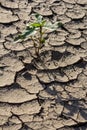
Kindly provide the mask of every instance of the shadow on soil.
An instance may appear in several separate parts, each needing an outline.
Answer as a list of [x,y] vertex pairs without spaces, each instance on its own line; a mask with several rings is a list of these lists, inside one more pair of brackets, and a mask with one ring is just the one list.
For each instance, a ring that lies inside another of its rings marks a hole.
[[[66,123],[66,126],[63,128],[57,130],[86,130],[87,128],[87,103],[85,99],[83,99],[75,98],[74,95],[72,97],[69,92],[64,89],[64,90],[66,93],[68,97],[69,98],[62,98],[61,94],[63,93],[59,91],[58,92],[55,88],[57,87],[55,86],[54,88],[53,86],[51,90],[50,86],[53,85],[58,84],[62,87],[61,88],[65,86],[71,82],[74,82],[73,81],[73,80],[66,83],[60,83],[55,81],[45,84],[47,83],[43,83],[41,82],[43,88],[43,84],[47,85],[46,86],[46,89],[43,90],[47,92],[46,93],[50,94],[50,95],[58,97],[55,100],[55,106],[58,103],[62,105],[63,106],[63,110],[59,116],[60,118],[68,120],[71,119],[75,122],[75,124],[68,127]],[[58,58],[57,56],[57,55],[56,55],[56,59],[55,58],[55,56],[54,55],[57,54],[57,53],[56,52],[52,52],[52,59],[54,59],[57,60],[61,59],[61,54],[60,56],[58,52],[58,55]],[[35,65],[31,64],[28,65],[27,63],[26,67],[28,71],[32,69],[35,70]],[[25,79],[30,80],[31,80],[31,75],[28,73],[27,73],[23,76],[25,76]],[[85,63],[81,63],[84,61],[82,61],[78,62],[79,65],[77,66],[85,68]],[[27,130],[30,129],[26,127],[25,129]],[[45,98],[43,101],[44,103]],[[36,61],[38,60],[36,59],[35,59]],[[51,71],[48,69],[47,69],[47,70]],[[74,80],[77,81],[77,80],[78,79]],[[67,55],[69,54],[68,52]],[[79,96],[79,91],[78,94]],[[40,98],[39,100],[41,100]],[[65,110],[66,108],[66,112]],[[76,118],[75,116],[76,114]],[[39,96],[38,97],[39,99]]]

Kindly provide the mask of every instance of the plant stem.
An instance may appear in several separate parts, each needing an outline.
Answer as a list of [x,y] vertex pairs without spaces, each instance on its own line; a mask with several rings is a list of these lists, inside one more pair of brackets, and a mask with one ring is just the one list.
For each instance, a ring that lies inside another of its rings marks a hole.
[[32,36],[31,39],[32,39],[35,50],[35,55],[39,56],[37,55],[39,55],[39,51],[34,38]]
[[41,48],[42,44],[42,37],[43,35],[42,30],[42,26],[40,26],[40,34],[39,45],[39,50]]

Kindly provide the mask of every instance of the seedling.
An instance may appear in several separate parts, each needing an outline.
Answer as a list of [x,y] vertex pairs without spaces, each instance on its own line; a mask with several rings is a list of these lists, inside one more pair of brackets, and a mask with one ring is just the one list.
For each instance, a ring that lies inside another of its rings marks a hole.
[[35,14],[35,20],[36,18],[35,22],[27,24],[27,25],[24,32],[23,33],[18,35],[15,39],[15,41],[22,40],[22,41],[28,38],[28,37],[32,40],[34,48],[35,48],[35,55],[38,56],[39,56],[40,50],[44,45],[45,43],[45,39],[44,34],[46,34],[48,30],[54,31],[63,24],[60,24],[62,23],[56,22],[53,24],[50,22],[46,22],[48,21],[44,20],[42,16],[38,14]]

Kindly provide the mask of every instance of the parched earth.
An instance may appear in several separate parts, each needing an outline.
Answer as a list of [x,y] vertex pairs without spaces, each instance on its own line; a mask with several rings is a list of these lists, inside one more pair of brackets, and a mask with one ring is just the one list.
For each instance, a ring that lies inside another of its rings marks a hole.
[[[87,0],[0,0],[0,130],[87,130]],[[36,12],[37,12],[44,16],[45,19],[54,23],[54,22],[59,21],[63,23],[62,27],[57,29],[57,31],[52,33],[51,32],[47,33],[46,38],[46,42],[45,47],[41,50],[39,59],[32,56],[34,53],[33,45],[31,40],[27,40],[24,42],[14,43],[14,37],[19,33],[23,31],[27,23],[34,20],[33,15],[31,15]]]

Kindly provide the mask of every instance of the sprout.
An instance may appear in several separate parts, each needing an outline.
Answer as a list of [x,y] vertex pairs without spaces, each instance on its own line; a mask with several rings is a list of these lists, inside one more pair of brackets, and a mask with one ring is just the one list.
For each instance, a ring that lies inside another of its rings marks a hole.
[[39,52],[40,50],[43,46],[45,42],[44,34],[45,34],[47,30],[55,31],[58,27],[62,26],[62,23],[56,22],[53,24],[50,22],[45,22],[47,21],[43,19],[43,15],[42,17],[41,15],[36,13],[35,15],[34,15],[36,19],[35,22],[27,24],[25,31],[21,34],[20,34],[14,39],[15,41],[22,40],[22,41],[28,37],[30,37],[33,43],[35,49],[35,53],[38,57],[39,56]]

